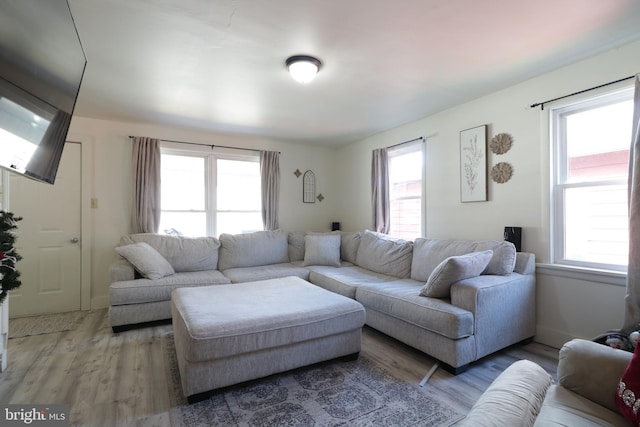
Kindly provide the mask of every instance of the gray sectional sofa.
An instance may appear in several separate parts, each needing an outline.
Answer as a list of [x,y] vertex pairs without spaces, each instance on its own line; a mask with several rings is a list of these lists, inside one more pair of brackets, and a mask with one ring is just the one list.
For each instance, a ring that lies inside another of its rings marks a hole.
[[248,282],[292,276],[297,276],[323,288],[356,300],[364,306],[368,325],[440,360],[450,372],[462,372],[471,362],[517,342],[533,337],[535,333],[535,256],[528,253],[517,253],[512,243],[497,241],[461,241],[418,238],[413,243],[367,230],[360,232],[305,233],[301,232],[267,231],[237,235],[223,234],[218,237],[189,238],[144,234],[124,235],[115,251],[124,257],[110,266],[110,322],[115,332],[137,324],[171,318],[170,299],[172,290],[182,287]]

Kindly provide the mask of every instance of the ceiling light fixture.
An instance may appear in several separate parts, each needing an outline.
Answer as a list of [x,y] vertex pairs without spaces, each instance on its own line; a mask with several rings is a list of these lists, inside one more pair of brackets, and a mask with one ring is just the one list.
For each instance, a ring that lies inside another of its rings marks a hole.
[[296,55],[288,58],[285,63],[293,79],[302,84],[307,84],[313,80],[320,69],[322,64],[320,60],[314,57],[305,55]]

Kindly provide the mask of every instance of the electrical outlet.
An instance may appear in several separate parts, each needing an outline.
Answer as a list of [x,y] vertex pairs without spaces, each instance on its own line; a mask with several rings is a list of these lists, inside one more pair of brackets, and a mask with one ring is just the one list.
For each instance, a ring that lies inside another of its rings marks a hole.
[[95,209],[98,208],[98,198],[91,198],[91,208]]

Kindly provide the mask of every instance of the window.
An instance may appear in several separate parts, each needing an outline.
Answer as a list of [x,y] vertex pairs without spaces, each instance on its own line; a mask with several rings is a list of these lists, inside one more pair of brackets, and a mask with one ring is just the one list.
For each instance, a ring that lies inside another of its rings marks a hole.
[[395,237],[412,240],[422,235],[423,177],[423,142],[418,142],[394,147],[388,149],[389,167],[389,191],[391,216],[389,234]]
[[161,158],[161,187],[162,209],[159,233],[189,236],[217,236],[222,233],[238,233],[262,230],[260,175],[259,160],[257,156],[234,157],[176,150],[163,148]]
[[553,147],[552,208],[552,250],[555,263],[613,270],[625,270],[628,260],[628,234],[627,183],[633,109],[631,88],[595,97],[552,110]]
[[217,163],[217,211],[216,221],[217,229],[222,232],[234,234],[262,230],[260,165],[257,159],[253,161],[225,159],[218,158]]

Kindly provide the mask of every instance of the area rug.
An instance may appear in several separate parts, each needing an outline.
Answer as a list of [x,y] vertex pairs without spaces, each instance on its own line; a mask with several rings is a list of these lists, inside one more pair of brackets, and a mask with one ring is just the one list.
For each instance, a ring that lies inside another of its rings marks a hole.
[[87,312],[79,311],[65,313],[16,318],[9,320],[9,338],[19,338],[29,336],[46,334],[66,331],[75,330],[86,314]]
[[225,389],[203,401],[189,405],[182,392],[172,333],[164,337],[164,349],[171,400],[171,419],[173,427],[218,426],[258,427],[293,426],[307,427],[362,426],[450,426],[463,418],[462,414],[442,401],[429,389],[397,379],[362,356],[357,361],[333,361],[291,371]]

